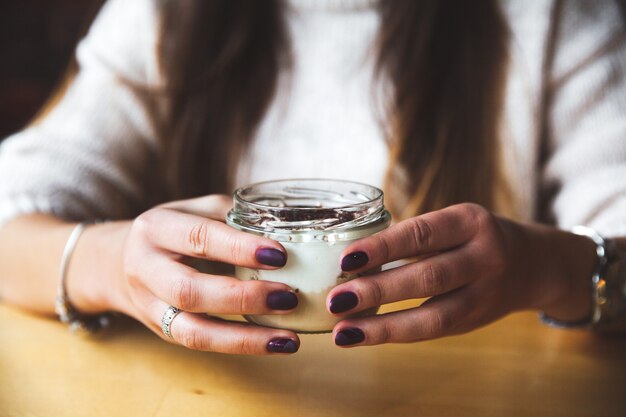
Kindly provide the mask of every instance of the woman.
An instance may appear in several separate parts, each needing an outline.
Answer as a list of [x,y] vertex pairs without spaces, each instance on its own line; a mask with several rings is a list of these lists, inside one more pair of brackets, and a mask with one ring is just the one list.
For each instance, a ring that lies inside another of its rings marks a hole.
[[[609,2],[495,2],[327,0],[253,1],[109,1],[76,52],[80,69],[56,104],[36,123],[5,142],[0,153],[1,299],[43,313],[53,312],[58,270],[65,279],[59,306],[75,325],[87,320],[85,315],[116,311],[136,318],[163,338],[195,349],[244,354],[294,353],[301,343],[294,332],[219,320],[199,314],[287,314],[297,307],[297,293],[281,283],[240,281],[224,275],[200,273],[187,264],[190,257],[256,268],[279,268],[285,264],[284,248],[277,242],[232,230],[222,223],[233,187],[259,180],[294,177],[335,177],[383,186],[397,223],[385,231],[352,244],[344,253],[342,269],[357,273],[396,260],[413,258],[398,267],[335,287],[327,299],[328,313],[340,316],[402,299],[431,297],[420,307],[378,316],[340,321],[332,333],[337,346],[357,346],[423,340],[470,331],[516,310],[537,309],[552,324],[624,328],[620,314],[606,311],[596,276],[620,286],[619,255],[626,247],[626,123],[621,111],[626,95],[626,47],[619,5]],[[89,226],[80,237],[75,221],[112,220]],[[596,229],[582,236],[566,231],[579,223]],[[624,295],[612,289],[613,305],[622,308]]]

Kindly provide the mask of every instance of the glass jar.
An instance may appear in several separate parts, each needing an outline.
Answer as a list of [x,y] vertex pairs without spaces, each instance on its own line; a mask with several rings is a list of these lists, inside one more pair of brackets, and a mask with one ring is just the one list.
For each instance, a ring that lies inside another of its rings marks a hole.
[[[355,240],[369,236],[388,227],[391,216],[384,206],[382,190],[372,186],[349,181],[320,179],[290,179],[265,182],[249,185],[236,190],[234,194],[234,206],[227,216],[227,223],[236,229],[279,241],[287,251],[287,262],[284,267],[274,270],[253,269],[241,267],[236,267],[236,276],[242,280],[263,280],[280,282],[288,285],[298,293],[299,304],[293,312],[280,315],[257,315],[245,316],[248,321],[264,326],[289,329],[304,333],[314,333],[329,332],[339,320],[326,310],[326,298],[332,288],[360,275],[343,272],[340,266],[340,258],[344,249]],[[358,315],[374,314],[378,309],[371,309]]]

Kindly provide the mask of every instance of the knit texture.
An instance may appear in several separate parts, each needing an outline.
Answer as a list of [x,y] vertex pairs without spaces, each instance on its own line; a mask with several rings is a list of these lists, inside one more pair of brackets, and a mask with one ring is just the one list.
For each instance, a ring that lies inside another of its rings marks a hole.
[[[564,229],[583,223],[609,236],[626,235],[626,58],[626,48],[618,6],[610,1],[529,2],[524,0],[509,0],[501,3],[512,31],[511,60],[508,75],[502,133],[505,165],[522,219],[549,218]],[[22,213],[47,212],[68,220],[131,218],[161,201],[169,192],[158,182],[160,145],[151,112],[150,98],[136,94],[132,84],[157,87],[163,82],[157,63],[157,0],[109,0],[76,51],[81,70],[61,101],[41,122],[5,140],[0,147],[0,224]],[[289,0],[288,19],[295,65],[290,77],[281,77],[279,90],[248,151],[240,162],[236,185],[262,180],[296,177],[332,177],[382,185],[388,161],[388,148],[384,138],[385,105],[389,92],[384,80],[375,79],[373,41],[380,23],[372,0]],[[548,60],[551,40],[557,53]]]

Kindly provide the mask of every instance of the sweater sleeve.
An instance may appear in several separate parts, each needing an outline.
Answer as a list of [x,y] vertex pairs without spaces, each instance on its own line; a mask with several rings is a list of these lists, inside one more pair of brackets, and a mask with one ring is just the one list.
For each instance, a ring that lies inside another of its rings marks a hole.
[[109,0],[100,12],[87,35],[79,44],[76,54],[79,70],[60,100],[43,119],[5,140],[0,147],[0,225],[17,215],[37,212],[48,213],[69,220],[110,219],[128,218],[145,209],[156,197],[160,146],[156,135],[153,95],[147,93],[152,88],[158,88],[159,78],[156,61],[157,13],[155,2],[148,0]]
[[626,45],[624,25],[618,5],[607,1],[568,1],[563,3],[556,34],[556,46],[550,81],[551,104],[548,117],[549,142],[543,182],[544,190],[550,190],[550,208],[559,226],[567,230],[578,224],[588,225],[606,236],[626,236]]

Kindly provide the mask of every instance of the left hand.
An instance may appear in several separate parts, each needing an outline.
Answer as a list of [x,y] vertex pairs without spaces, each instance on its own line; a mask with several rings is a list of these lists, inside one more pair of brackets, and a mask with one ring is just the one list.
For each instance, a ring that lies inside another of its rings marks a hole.
[[[346,319],[336,325],[333,332],[336,344],[341,346],[370,345],[393,342],[411,342],[467,332],[489,323],[515,310],[539,308],[554,301],[564,293],[563,281],[547,279],[535,274],[533,263],[542,262],[540,246],[536,246],[535,237],[553,242],[572,242],[585,253],[594,247],[568,233],[542,227],[539,232],[529,232],[526,227],[494,215],[476,204],[460,204],[403,221],[375,235],[353,243],[344,252],[342,267],[353,272],[367,271],[389,262],[406,258],[414,258],[413,262],[372,275],[355,279],[334,288],[327,298],[327,309],[337,315],[350,314],[373,307],[402,300],[431,297],[419,307],[376,316]],[[557,276],[568,275],[554,272],[554,268],[544,264],[543,269]],[[593,256],[588,252],[583,258],[591,264]],[[584,278],[585,268],[581,268],[580,276]]]

